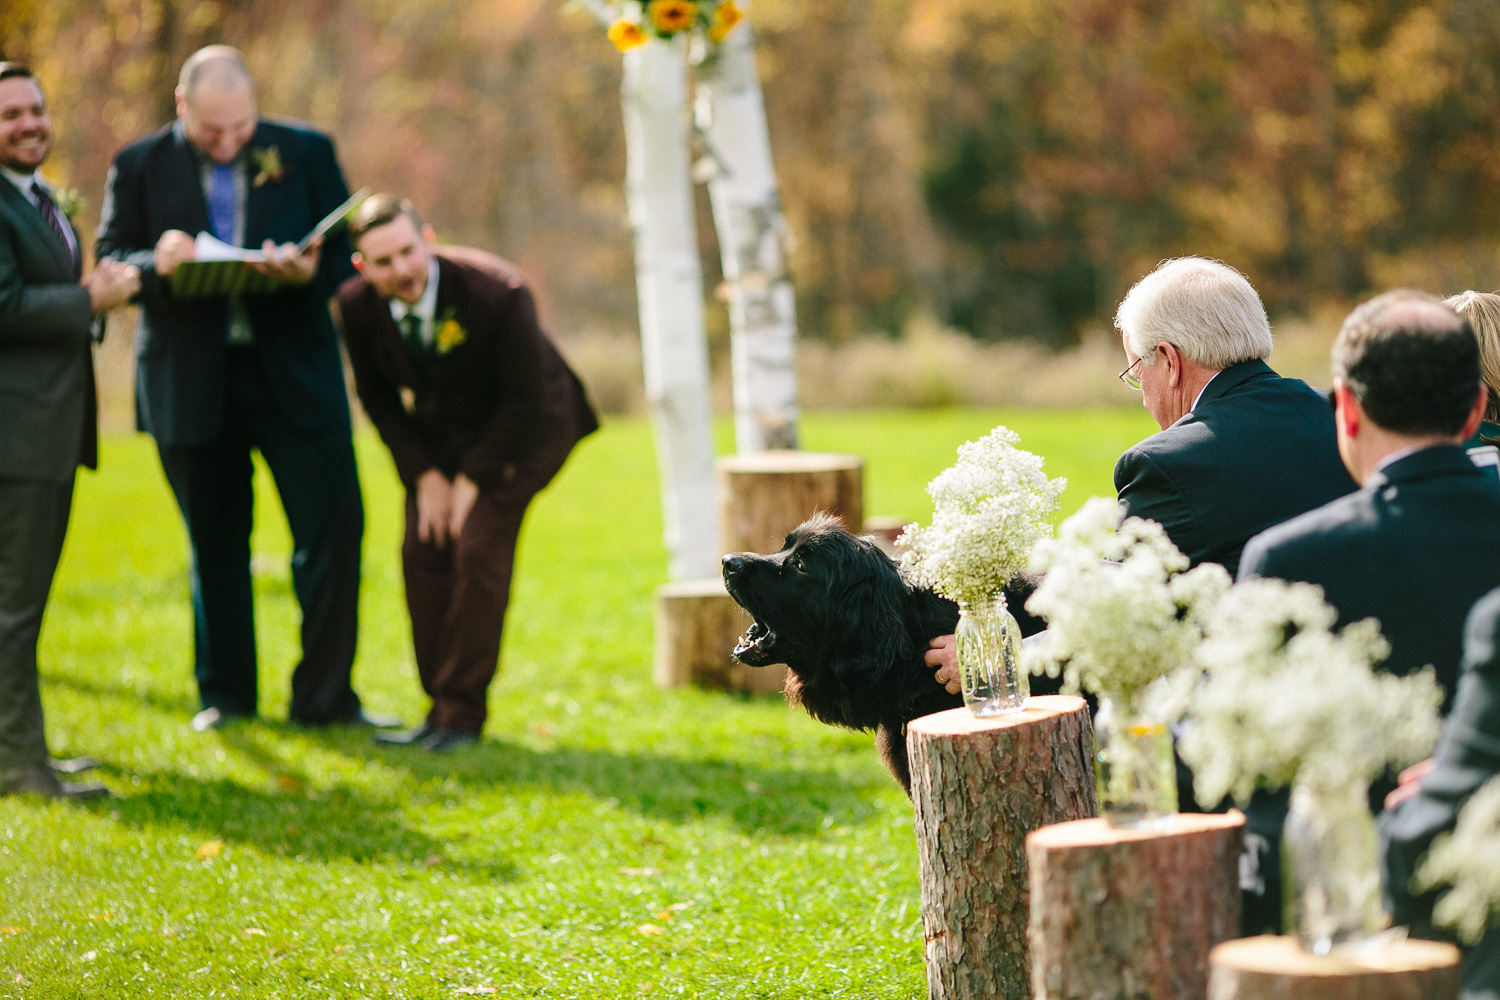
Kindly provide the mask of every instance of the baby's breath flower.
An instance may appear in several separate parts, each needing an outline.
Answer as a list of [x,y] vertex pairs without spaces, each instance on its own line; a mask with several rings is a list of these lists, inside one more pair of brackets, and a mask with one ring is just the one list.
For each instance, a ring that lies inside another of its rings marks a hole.
[[1025,565],[1034,542],[1050,534],[1050,523],[1067,480],[1046,478],[1041,457],[1014,447],[1020,437],[1001,425],[981,439],[959,446],[957,463],[937,476],[927,487],[935,506],[931,526],[908,525],[897,543],[903,551],[901,563],[919,585],[930,587],[944,596],[974,606],[993,598]]
[[1500,776],[1491,779],[1474,794],[1460,812],[1454,832],[1439,836],[1417,874],[1417,885],[1424,890],[1446,885],[1453,886],[1434,907],[1434,922],[1455,928],[1463,939],[1471,944],[1477,943],[1494,916],[1500,916]]

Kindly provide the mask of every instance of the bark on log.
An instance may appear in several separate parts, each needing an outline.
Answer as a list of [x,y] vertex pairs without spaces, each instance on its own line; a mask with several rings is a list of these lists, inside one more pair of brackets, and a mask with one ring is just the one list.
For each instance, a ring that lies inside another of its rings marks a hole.
[[1118,829],[1103,819],[1088,819],[1044,827],[1026,838],[1031,907],[1030,938],[1035,1000],[1151,1000],[1155,998],[1202,1000],[1207,995],[1210,949],[1237,934],[1239,898],[1237,867],[1243,840],[1244,816],[1236,810],[1226,815],[1184,814],[1162,820],[1148,828]]
[[1369,954],[1315,956],[1303,951],[1293,937],[1267,935],[1225,942],[1211,953],[1210,1000],[1457,1000],[1461,985],[1460,952],[1447,943],[1410,939],[1388,942]]
[[935,1000],[1029,1000],[1031,993],[1027,932],[1029,912],[1025,837],[1032,831],[1049,824],[1090,817],[1097,812],[1092,764],[1092,731],[1086,703],[1077,697],[1047,696],[1029,699],[1023,712],[979,720],[964,707],[920,718],[907,725],[907,740],[918,843],[929,996]]
[[722,553],[743,552],[771,553],[780,549],[785,535],[817,510],[839,517],[850,531],[859,532],[863,524],[862,461],[858,456],[791,451],[770,451],[723,457],[717,461],[720,512],[719,527]]
[[668,583],[656,589],[654,679],[658,687],[667,688],[690,684],[741,693],[760,694],[780,692],[784,687],[787,668],[783,665],[753,668],[740,663],[730,655],[738,637],[752,621],[727,593],[719,577]]

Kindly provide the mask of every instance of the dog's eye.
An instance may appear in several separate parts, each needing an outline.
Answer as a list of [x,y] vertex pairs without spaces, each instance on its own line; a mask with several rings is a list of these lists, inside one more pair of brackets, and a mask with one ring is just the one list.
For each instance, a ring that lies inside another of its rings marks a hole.
[[788,560],[786,564],[790,569],[799,574],[806,575],[807,571],[803,562],[799,555]]

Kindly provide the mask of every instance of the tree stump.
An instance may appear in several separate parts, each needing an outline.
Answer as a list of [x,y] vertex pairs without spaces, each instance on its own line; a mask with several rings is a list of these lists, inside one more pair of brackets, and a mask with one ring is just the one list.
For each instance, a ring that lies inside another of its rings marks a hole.
[[751,618],[732,600],[719,577],[666,583],[656,590],[654,679],[658,687],[668,688],[690,684],[737,692],[755,694],[780,692],[784,686],[787,668],[782,664],[753,669],[733,659],[732,651],[739,636],[751,623]]
[[718,458],[720,516],[719,523],[721,548],[724,553],[743,552],[769,553],[779,550],[787,533],[818,510],[839,517],[848,530],[858,533],[863,525],[862,461],[858,456],[792,451],[767,451]]
[[907,738],[918,843],[929,996],[935,1000],[1029,1000],[1031,994],[1027,932],[1029,912],[1025,838],[1028,833],[1046,825],[1093,816],[1097,811],[1092,763],[1093,735],[1086,703],[1078,697],[1047,696],[1028,699],[1022,712],[985,719],[975,718],[965,707],[938,713],[908,723]]
[[1235,810],[1227,815],[1184,814],[1161,820],[1147,828],[1119,829],[1102,819],[1085,819],[1041,828],[1027,838],[1031,914],[1030,933],[1033,990],[1036,1000],[1144,1000],[1151,998],[1202,1000],[1207,995],[1210,949],[1237,933],[1239,898],[1237,868],[1243,840],[1244,816]]
[[1209,1000],[1457,1000],[1461,986],[1460,952],[1451,944],[1413,939],[1394,940],[1358,954],[1338,953],[1318,957],[1303,951],[1294,937],[1265,935],[1226,942],[1216,947],[1211,954]]

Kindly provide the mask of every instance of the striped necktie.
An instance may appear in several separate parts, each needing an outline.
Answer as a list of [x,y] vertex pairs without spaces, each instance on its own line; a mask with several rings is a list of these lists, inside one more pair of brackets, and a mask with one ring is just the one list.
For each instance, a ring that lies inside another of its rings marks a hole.
[[419,369],[425,373],[428,352],[421,334],[422,319],[413,312],[407,312],[399,322],[401,337],[408,351]]
[[45,188],[33,180],[31,188],[38,201],[38,206],[45,219],[68,251],[70,262],[76,266],[78,262],[78,249],[70,238],[61,213]]

